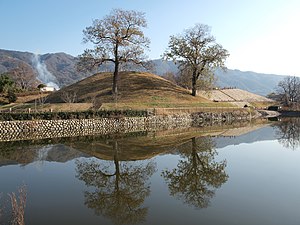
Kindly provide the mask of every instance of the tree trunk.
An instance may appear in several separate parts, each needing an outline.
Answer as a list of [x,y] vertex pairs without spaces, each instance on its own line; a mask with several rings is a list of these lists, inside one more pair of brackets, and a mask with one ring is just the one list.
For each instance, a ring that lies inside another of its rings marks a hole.
[[115,65],[113,79],[113,84],[112,93],[115,101],[116,99],[117,101],[118,87],[117,89],[118,82],[119,70],[119,66],[118,49],[119,43],[116,43],[116,45],[114,51],[114,59],[115,57],[114,63]]
[[194,136],[192,139],[192,154],[191,152],[192,160],[192,164],[194,169],[196,170],[197,168],[197,148],[196,139]]
[[117,62],[115,62],[115,67],[113,77],[113,84],[112,93],[115,98],[116,98],[117,94],[118,94],[118,90],[117,85],[118,85],[118,81],[119,71],[118,73],[119,67],[119,63]]
[[117,141],[114,141],[113,146],[114,151],[115,151],[114,156],[115,172],[116,170],[115,174],[116,176],[115,183],[115,190],[118,191],[119,191],[119,187],[120,175],[120,168],[118,154],[118,145]]
[[197,92],[197,87],[196,86],[197,80],[196,71],[193,71],[192,80],[192,96],[196,96]]

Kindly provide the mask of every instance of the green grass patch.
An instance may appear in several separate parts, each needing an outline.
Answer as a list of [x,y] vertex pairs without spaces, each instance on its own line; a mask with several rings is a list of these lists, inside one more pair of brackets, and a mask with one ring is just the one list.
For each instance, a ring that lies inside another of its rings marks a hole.
[[110,118],[133,117],[144,117],[148,116],[148,112],[145,110],[102,110],[96,111],[88,110],[90,111],[72,112],[51,112],[17,113],[0,113],[0,121],[26,120],[56,120],[79,119],[87,119],[106,118]]

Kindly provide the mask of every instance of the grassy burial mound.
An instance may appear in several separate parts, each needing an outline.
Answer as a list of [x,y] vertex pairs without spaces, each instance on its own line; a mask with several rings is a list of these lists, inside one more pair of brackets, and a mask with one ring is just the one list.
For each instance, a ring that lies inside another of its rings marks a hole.
[[223,104],[221,103],[216,103],[204,97],[198,96],[192,97],[190,91],[176,85],[171,82],[153,74],[142,72],[121,72],[118,89],[119,94],[115,99],[112,95],[112,73],[99,73],[64,88],[48,96],[47,102],[52,103],[67,103],[69,98],[71,103],[92,103],[106,109],[119,108],[130,108],[135,109],[159,107],[185,107],[218,106]]
[[208,92],[200,91],[198,94],[203,97],[215,102],[230,102],[238,106],[244,107],[243,106],[243,105],[247,105],[251,106],[252,105],[258,107],[262,107],[265,105],[269,105],[274,104],[274,101],[265,97],[243,90],[239,89],[220,89],[216,90],[212,90]]

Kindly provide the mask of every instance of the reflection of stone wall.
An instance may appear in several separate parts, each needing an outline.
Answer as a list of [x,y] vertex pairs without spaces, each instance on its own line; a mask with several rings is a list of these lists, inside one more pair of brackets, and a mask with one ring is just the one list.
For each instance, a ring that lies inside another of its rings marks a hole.
[[137,117],[110,118],[92,119],[55,120],[11,121],[4,121],[0,122],[0,141],[26,140],[31,139],[40,139],[62,137],[83,136],[97,134],[123,133],[149,130],[166,129],[170,129],[178,127],[190,127],[195,124],[208,123],[206,122],[219,121],[246,120],[250,118],[249,112],[245,111],[241,113],[241,111],[236,112],[218,113],[199,113],[163,116]]

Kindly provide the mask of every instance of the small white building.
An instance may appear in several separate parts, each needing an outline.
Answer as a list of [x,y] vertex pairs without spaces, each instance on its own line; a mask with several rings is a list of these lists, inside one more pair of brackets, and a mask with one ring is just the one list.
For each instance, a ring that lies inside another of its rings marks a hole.
[[47,86],[40,88],[40,91],[43,92],[54,92],[56,89],[54,87],[50,86]]

